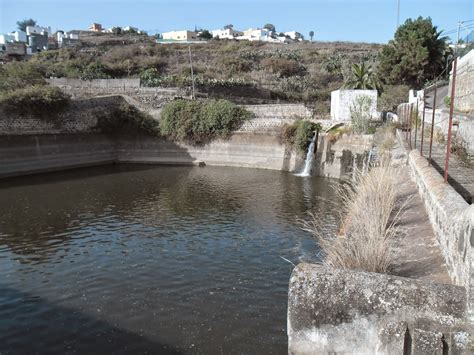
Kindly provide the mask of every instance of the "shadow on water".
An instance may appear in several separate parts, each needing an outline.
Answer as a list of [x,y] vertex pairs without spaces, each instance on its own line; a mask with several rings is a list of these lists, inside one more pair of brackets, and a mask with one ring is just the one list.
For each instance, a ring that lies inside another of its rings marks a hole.
[[9,288],[0,287],[0,351],[1,355],[14,354],[61,354],[70,353],[93,354],[136,354],[140,353],[167,354],[182,354],[185,352],[176,347],[163,343],[149,340],[143,336],[124,330],[75,310],[62,307],[36,296]]

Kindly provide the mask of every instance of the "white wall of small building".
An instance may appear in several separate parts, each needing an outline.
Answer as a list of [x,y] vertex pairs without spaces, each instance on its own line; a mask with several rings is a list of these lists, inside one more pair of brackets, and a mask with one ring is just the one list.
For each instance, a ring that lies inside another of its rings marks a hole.
[[351,121],[351,114],[350,109],[354,104],[357,98],[361,96],[367,96],[371,98],[371,102],[370,113],[373,118],[377,117],[377,90],[341,90],[343,89],[331,92],[331,119],[338,121]]

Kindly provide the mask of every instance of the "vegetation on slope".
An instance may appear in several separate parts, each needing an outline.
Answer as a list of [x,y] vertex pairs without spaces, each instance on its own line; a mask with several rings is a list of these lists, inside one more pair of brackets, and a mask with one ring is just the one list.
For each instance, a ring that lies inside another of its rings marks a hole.
[[228,138],[245,120],[249,119],[253,116],[249,111],[226,100],[218,100],[200,101],[180,99],[168,102],[161,112],[160,125],[161,134],[175,141],[182,141],[193,144],[204,144],[209,141],[216,138]]
[[282,132],[282,138],[285,144],[286,144],[302,153],[306,151],[316,131],[319,131],[321,128],[320,124],[306,120],[296,120],[292,125],[287,124],[283,127]]

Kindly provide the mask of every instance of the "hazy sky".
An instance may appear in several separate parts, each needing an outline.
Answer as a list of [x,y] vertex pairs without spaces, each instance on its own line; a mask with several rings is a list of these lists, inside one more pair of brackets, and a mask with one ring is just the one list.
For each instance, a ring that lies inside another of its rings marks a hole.
[[[39,25],[50,26],[55,30],[87,29],[91,22],[99,22],[106,27],[131,25],[146,30],[151,34],[177,29],[192,29],[196,26],[213,30],[231,22],[237,29],[262,26],[266,23],[273,23],[279,31],[297,30],[307,36],[310,30],[316,31],[315,39],[328,41],[339,40],[375,42],[385,42],[392,38],[397,20],[397,0],[302,0],[292,1],[270,0],[200,0],[194,1],[174,0],[36,0],[0,0],[0,33],[15,31],[17,20],[31,17],[37,20]],[[455,29],[459,20],[474,20],[474,0],[401,0],[400,14],[401,22],[410,17],[429,16],[440,29],[449,30]]]

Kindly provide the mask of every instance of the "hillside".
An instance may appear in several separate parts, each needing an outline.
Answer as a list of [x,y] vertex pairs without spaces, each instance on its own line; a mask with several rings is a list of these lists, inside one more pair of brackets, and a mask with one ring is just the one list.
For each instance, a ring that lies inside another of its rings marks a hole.
[[[211,41],[211,42],[191,45],[195,81],[198,91],[217,97],[226,97],[235,101],[245,103],[276,101],[303,101],[315,107],[317,112],[326,113],[329,109],[330,91],[339,88],[350,71],[350,65],[364,61],[373,62],[381,46],[374,44],[337,42],[331,43],[320,42],[285,45],[257,42]],[[42,52],[35,55],[28,61],[46,77],[67,77],[87,79],[106,78],[140,77],[145,85],[171,87],[190,87],[192,83],[189,59],[189,46],[182,44],[155,44],[151,37],[135,35],[115,36],[111,34],[81,34],[81,43],[79,47]]]

